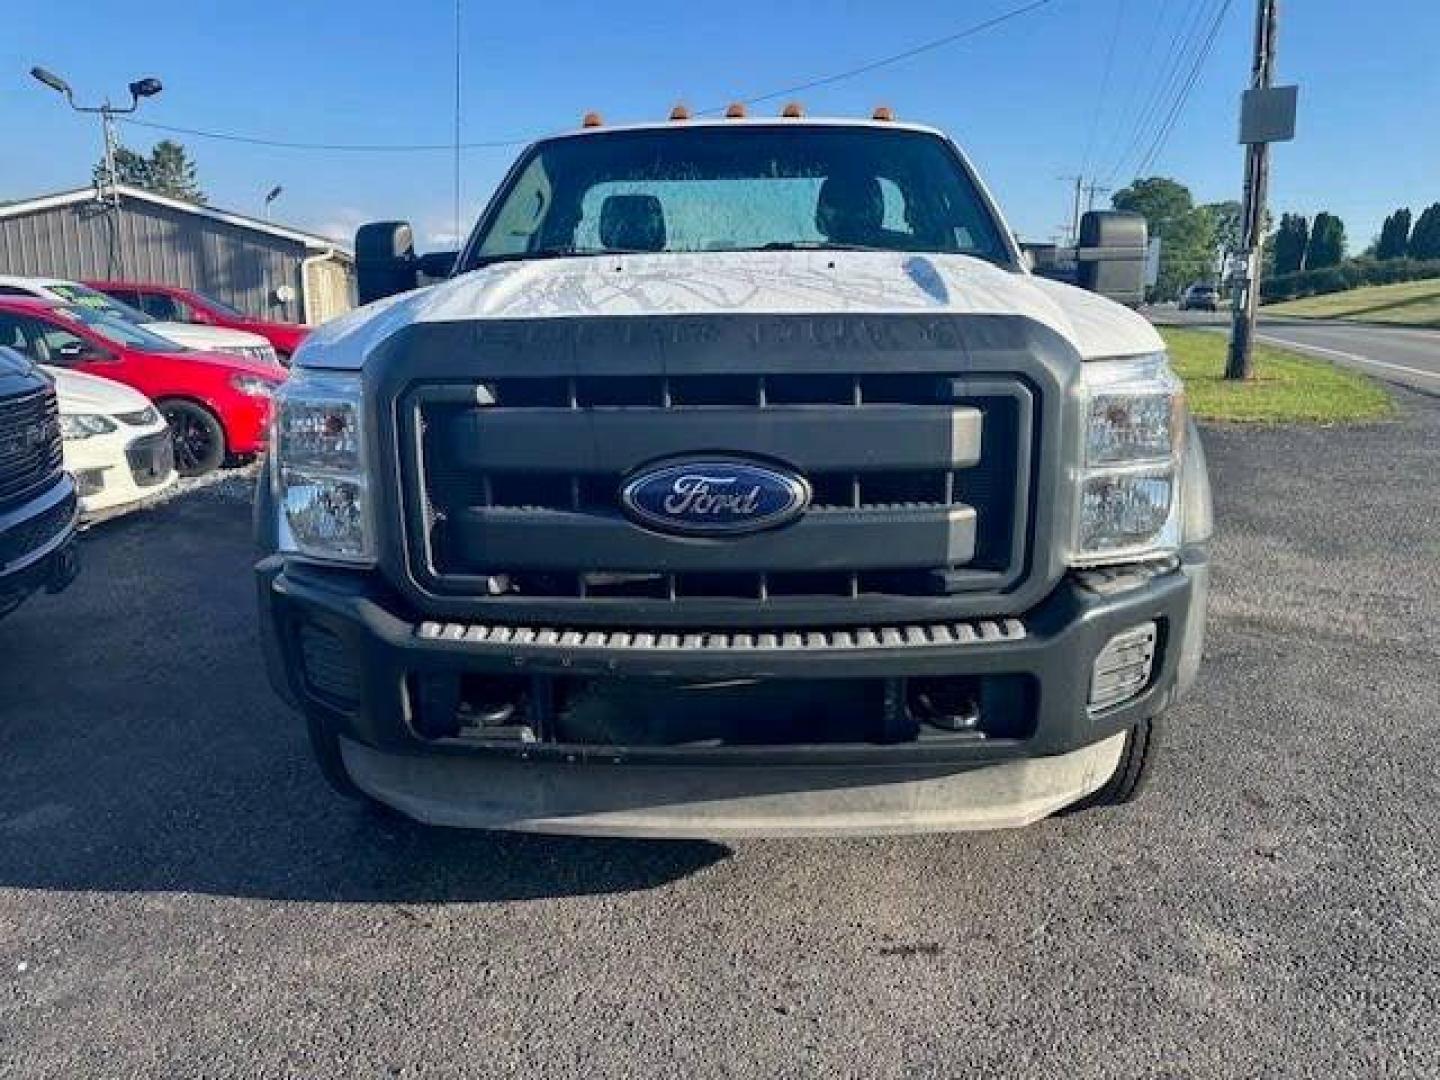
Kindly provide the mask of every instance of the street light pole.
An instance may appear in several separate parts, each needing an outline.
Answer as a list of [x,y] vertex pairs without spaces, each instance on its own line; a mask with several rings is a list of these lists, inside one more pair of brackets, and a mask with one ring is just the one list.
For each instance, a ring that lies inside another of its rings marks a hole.
[[[118,138],[115,128],[115,116],[136,112],[141,99],[152,97],[160,93],[164,87],[158,78],[146,77],[133,81],[127,86],[132,100],[128,107],[114,107],[107,98],[98,106],[82,106],[76,102],[73,90],[66,80],[42,67],[36,66],[31,69],[31,76],[49,88],[63,95],[72,110],[80,113],[97,114],[101,117],[104,154],[105,183],[112,208],[119,208],[116,152],[118,148]],[[103,193],[99,201],[105,202]]]

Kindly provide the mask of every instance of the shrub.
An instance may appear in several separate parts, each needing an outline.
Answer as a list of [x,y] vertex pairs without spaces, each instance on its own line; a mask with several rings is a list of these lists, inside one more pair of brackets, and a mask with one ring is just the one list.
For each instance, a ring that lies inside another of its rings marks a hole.
[[1367,257],[1345,260],[1341,265],[1274,276],[1261,281],[1261,300],[1268,303],[1336,292],[1368,285],[1381,285],[1440,277],[1440,259],[1419,260],[1407,258],[1388,259],[1382,261]]

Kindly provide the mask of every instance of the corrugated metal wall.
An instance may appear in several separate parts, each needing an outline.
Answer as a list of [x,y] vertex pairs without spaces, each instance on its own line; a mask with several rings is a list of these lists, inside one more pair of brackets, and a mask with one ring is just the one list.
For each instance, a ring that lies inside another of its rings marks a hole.
[[[123,196],[120,211],[103,211],[93,202],[51,208],[0,220],[0,273],[45,275],[76,279],[126,279],[174,284],[198,289],[250,314],[264,318],[303,321],[300,263],[308,252],[297,242]],[[273,295],[280,285],[290,285],[295,300],[281,305]]]

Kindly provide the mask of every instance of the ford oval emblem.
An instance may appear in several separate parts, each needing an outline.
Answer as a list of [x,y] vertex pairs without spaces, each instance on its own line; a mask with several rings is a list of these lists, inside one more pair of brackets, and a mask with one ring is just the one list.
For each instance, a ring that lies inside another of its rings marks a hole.
[[788,470],[752,462],[718,459],[696,459],[650,467],[629,479],[621,489],[621,502],[627,513],[638,522],[658,531],[691,536],[734,536],[777,527],[798,518],[809,504],[812,489],[804,478]]

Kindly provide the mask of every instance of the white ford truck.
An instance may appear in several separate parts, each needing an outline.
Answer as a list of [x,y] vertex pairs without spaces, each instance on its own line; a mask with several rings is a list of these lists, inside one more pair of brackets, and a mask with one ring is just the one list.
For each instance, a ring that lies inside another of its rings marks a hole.
[[1211,508],[1204,459],[1161,339],[1141,316],[1097,292],[1138,299],[1145,225],[1131,215],[1091,213],[1082,226],[1078,287],[1032,275],[999,211],[960,151],[939,131],[889,120],[688,119],[583,130],[539,141],[520,154],[458,254],[417,256],[403,222],[365,225],[356,242],[363,307],[309,337],[279,398],[269,460],[257,502],[258,586],[267,661],[275,688],[303,713],[320,767],[337,790],[435,824],[562,832],[706,837],[972,829],[1022,825],[1064,808],[1125,802],[1147,774],[1161,714],[1195,678],[1203,639]]

